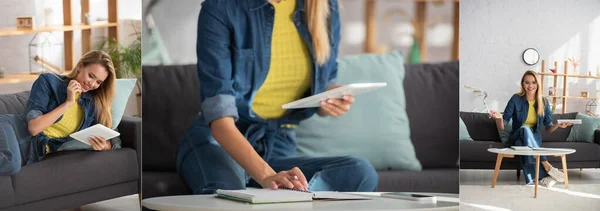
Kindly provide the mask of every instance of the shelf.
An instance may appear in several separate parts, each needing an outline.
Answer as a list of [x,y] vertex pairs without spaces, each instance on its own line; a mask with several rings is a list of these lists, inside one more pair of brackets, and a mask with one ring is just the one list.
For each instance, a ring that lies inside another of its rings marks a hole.
[[32,34],[45,32],[66,31],[82,30],[96,28],[101,28],[114,27],[118,26],[118,23],[109,23],[106,21],[100,21],[102,22],[97,22],[90,25],[73,25],[43,26],[39,26],[34,29],[18,29],[15,27],[4,28],[0,28],[0,36],[12,36],[17,35]]
[[556,96],[544,95],[544,97],[558,98],[575,99],[588,99],[592,100],[592,99],[596,100],[600,100],[600,97],[595,97],[597,98],[591,97],[587,97],[571,96]]
[[36,74],[24,73],[18,73],[16,74],[5,74],[3,78],[0,78],[0,84],[10,84],[26,82],[30,82],[35,81],[38,77],[40,75]]
[[548,76],[565,76],[569,77],[584,78],[596,79],[600,79],[600,76],[594,76],[580,75],[566,74],[562,74],[556,73],[558,74],[543,72],[545,73],[538,73],[539,75]]

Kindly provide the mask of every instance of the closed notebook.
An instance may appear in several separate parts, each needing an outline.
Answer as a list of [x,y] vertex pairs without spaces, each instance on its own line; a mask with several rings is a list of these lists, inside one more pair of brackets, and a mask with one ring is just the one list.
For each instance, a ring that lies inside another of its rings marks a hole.
[[220,189],[216,191],[217,197],[227,199],[255,204],[274,203],[297,202],[309,202],[315,200],[359,200],[370,199],[369,197],[359,196],[337,192],[325,191],[313,192],[285,189],[280,189],[276,190],[266,189],[249,188],[244,190],[224,190]]

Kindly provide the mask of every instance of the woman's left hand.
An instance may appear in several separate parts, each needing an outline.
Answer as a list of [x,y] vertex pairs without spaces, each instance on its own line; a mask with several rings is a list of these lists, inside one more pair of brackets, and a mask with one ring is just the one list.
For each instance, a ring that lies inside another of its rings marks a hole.
[[98,151],[109,150],[112,148],[111,142],[110,141],[106,141],[103,137],[97,136],[92,136],[88,139],[94,150]]
[[[350,110],[350,105],[354,103],[355,99],[350,95],[348,95],[343,97],[343,99],[339,99],[331,98],[321,102],[321,105],[316,113],[320,116],[325,116],[329,115],[330,116],[337,117],[342,115],[348,111]],[[342,86],[340,85],[335,85],[328,87],[327,90],[333,89]]]
[[559,127],[564,129],[565,128],[569,126],[571,126],[574,124],[570,122],[562,122],[564,123],[560,123],[559,126]]

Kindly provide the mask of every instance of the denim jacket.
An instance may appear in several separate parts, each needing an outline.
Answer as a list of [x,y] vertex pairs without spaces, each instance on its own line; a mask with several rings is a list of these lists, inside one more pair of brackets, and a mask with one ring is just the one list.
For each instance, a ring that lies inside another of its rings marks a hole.
[[[219,118],[230,116],[237,121],[240,117],[246,119],[254,121],[263,121],[251,109],[254,95],[264,82],[268,74],[271,56],[271,43],[274,20],[274,9],[268,0],[205,0],[202,5],[198,21],[197,45],[198,73],[200,85],[201,112],[194,124],[199,123],[207,125]],[[312,83],[305,96],[309,96],[323,92],[328,86],[334,84],[337,76],[337,63],[338,47],[340,40],[340,20],[337,0],[329,0],[330,6],[330,17],[328,23],[331,48],[331,59],[322,65],[316,63],[315,56],[305,17],[304,0],[297,0],[296,9],[293,14],[293,20],[299,33],[308,47],[313,59],[312,66]],[[301,120],[308,118],[316,112],[315,108],[289,110],[278,122],[282,124],[296,124]]]
[[[57,75],[50,73],[45,73],[40,75],[36,81],[33,84],[27,104],[26,109],[26,118],[27,122],[37,117],[47,113],[53,110],[65,102],[67,98],[67,88],[69,80],[65,76]],[[77,130],[78,131],[92,125],[96,124],[95,109],[92,93],[90,92],[86,92],[82,94],[77,103],[81,106],[84,111],[84,116],[82,122]],[[70,138],[66,138],[62,139],[52,139],[49,144],[52,151],[55,151],[63,143],[70,140]],[[61,120],[62,116],[55,121],[55,123]]]
[[[513,118],[512,125],[512,133],[516,132],[523,125],[527,118],[529,109],[529,102],[527,101],[525,96],[520,96],[516,94],[511,97],[503,113],[504,125],[507,125],[510,119]],[[546,98],[543,98],[545,106],[544,107],[544,116],[538,116],[536,113],[537,119],[537,123],[535,128],[532,128],[534,133],[539,134],[541,125],[540,122],[544,124],[546,131],[553,125],[551,117],[551,112],[549,102]],[[537,101],[534,105],[534,108],[537,108]]]

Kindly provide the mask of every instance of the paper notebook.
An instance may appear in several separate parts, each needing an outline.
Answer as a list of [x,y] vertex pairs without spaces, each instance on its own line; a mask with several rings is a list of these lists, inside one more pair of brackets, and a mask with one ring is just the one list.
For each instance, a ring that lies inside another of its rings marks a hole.
[[296,190],[286,189],[281,188],[277,190],[265,189],[250,188],[243,190],[224,190],[220,189],[216,191],[217,197],[227,199],[255,204],[275,203],[296,202],[309,202],[315,200],[361,200],[372,199],[367,197],[342,193],[338,192],[326,191],[312,192]]

